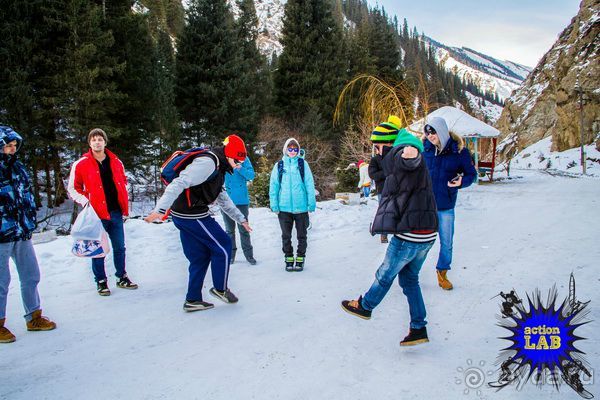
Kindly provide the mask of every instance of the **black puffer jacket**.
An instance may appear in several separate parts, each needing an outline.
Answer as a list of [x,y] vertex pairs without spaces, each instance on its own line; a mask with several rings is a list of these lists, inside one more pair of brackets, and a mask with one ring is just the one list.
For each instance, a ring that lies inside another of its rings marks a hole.
[[[383,159],[381,155],[377,154],[371,158],[369,163],[368,172],[370,178],[375,182],[377,193],[382,193],[384,185],[385,178],[385,174],[383,170]],[[384,151],[388,148],[384,148]]]
[[386,177],[381,201],[374,220],[371,226],[371,234],[392,234],[426,230],[438,231],[437,210],[430,177],[425,163],[421,154],[415,159],[405,159],[401,157],[405,146],[396,146],[383,157],[383,166]]

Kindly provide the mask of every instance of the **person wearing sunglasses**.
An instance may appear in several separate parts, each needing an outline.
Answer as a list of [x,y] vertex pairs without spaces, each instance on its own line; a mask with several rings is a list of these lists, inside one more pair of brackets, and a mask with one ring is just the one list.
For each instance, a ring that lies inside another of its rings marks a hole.
[[464,140],[460,136],[450,132],[445,120],[439,117],[435,117],[428,120],[424,128],[425,139],[423,155],[431,177],[438,211],[439,226],[440,251],[436,266],[436,270],[439,286],[445,290],[450,290],[454,287],[446,275],[451,268],[453,248],[453,242],[456,201],[459,189],[463,189],[469,186],[475,181],[476,173],[469,150],[465,146]]
[[225,138],[223,145],[201,153],[170,182],[153,210],[144,220],[149,223],[164,219],[169,208],[175,227],[179,230],[183,251],[189,262],[189,276],[187,293],[183,308],[187,312],[201,311],[213,308],[214,304],[204,301],[202,294],[203,283],[210,264],[213,286],[208,292],[218,299],[229,304],[237,303],[238,299],[228,287],[228,283],[232,243],[230,238],[220,225],[211,215],[209,206],[216,202],[224,212],[250,233],[251,229],[246,218],[231,200],[223,188],[226,174],[240,167],[247,155],[245,144],[239,136],[231,135]]
[[[282,159],[274,165],[270,179],[270,207],[273,212],[277,213],[282,233],[282,248],[284,255],[285,267],[286,271],[303,271],[307,247],[307,232],[309,225],[309,212],[313,212],[316,207],[316,196],[313,176],[309,166],[304,157],[298,141],[291,137],[284,143]],[[296,225],[296,234],[298,242],[296,257],[294,259],[294,250],[291,239],[293,226]]]

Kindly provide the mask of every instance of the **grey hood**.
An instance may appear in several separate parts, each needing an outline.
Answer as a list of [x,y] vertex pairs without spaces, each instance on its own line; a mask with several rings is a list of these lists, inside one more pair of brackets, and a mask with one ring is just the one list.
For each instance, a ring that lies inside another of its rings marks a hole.
[[433,117],[427,121],[427,125],[431,126],[437,133],[438,137],[440,141],[440,151],[444,150],[450,139],[449,129],[446,122],[443,118],[439,117]]
[[[290,139],[287,139],[282,149],[283,155],[286,156],[287,156],[287,148],[289,145],[289,144],[293,142],[298,146],[299,150],[301,149],[300,145],[297,139],[293,138],[288,138]],[[300,156],[300,151],[299,154]]]

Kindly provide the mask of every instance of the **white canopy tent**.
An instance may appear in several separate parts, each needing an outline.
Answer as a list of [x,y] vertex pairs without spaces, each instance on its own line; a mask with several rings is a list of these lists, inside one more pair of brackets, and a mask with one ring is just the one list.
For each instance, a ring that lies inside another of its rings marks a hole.
[[[440,117],[446,121],[450,131],[462,136],[469,143],[473,143],[474,160],[478,171],[489,174],[492,181],[493,179],[493,172],[495,165],[495,158],[497,141],[500,131],[480,120],[457,108],[449,106],[445,106],[431,113],[426,117],[413,123],[409,127],[410,131],[422,134],[424,126],[429,118]],[[479,148],[478,139],[491,139],[493,144],[492,162],[479,161]]]

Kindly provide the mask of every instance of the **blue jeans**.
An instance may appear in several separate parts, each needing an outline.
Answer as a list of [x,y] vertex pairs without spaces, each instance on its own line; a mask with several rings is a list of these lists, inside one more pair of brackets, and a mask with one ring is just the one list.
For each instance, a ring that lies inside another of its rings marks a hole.
[[34,248],[31,240],[4,243],[0,243],[0,319],[4,319],[6,315],[6,308],[9,285],[11,280],[9,265],[9,259],[12,258],[15,264],[19,276],[22,301],[25,311],[25,319],[30,322],[32,313],[40,309],[40,300],[37,288],[40,280],[40,272]]
[[[100,220],[111,241],[114,262],[116,271],[115,276],[120,278],[126,274],[125,265],[125,240],[123,224],[123,217],[121,211],[112,211],[110,214],[110,220]],[[92,259],[92,268],[96,282],[107,279],[105,271],[105,257]]]
[[366,198],[368,198],[370,193],[370,188],[371,190],[370,186],[363,186],[362,188],[363,196]]
[[375,280],[370,288],[363,298],[361,306],[366,310],[372,310],[383,300],[397,275],[399,283],[408,302],[411,321],[409,326],[413,329],[419,329],[426,326],[426,311],[419,283],[419,272],[434,242],[422,243],[415,243],[402,240],[394,236],[390,242],[383,262],[375,274]]
[[440,251],[436,268],[439,270],[450,270],[451,268],[453,245],[454,226],[455,214],[454,209],[447,210],[438,210],[439,227]]

